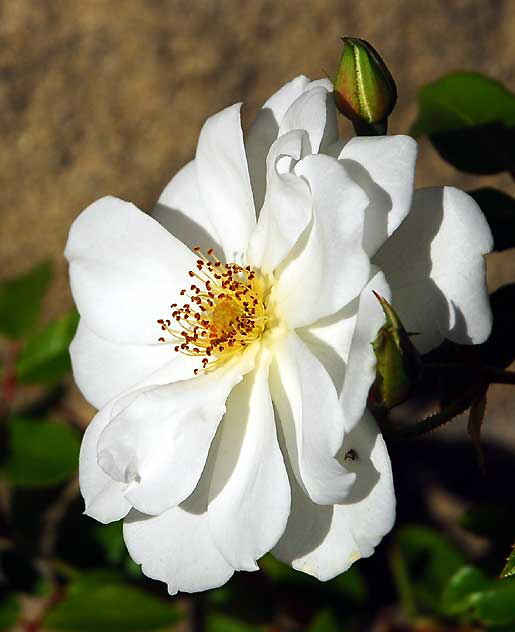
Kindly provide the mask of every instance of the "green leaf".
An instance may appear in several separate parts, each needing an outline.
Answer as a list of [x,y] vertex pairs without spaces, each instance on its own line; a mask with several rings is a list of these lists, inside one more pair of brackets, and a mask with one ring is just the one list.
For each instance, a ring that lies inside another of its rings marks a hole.
[[7,425],[8,437],[8,453],[4,465],[5,474],[13,485],[21,487],[42,487],[54,485],[66,481],[76,470],[78,465],[79,445],[79,440],[75,431],[65,424],[53,421],[34,419],[14,418],[9,420]]
[[17,598],[13,595],[9,595],[0,600],[0,630],[8,630],[16,623],[20,609]]
[[439,612],[441,595],[444,588],[455,572],[465,564],[464,556],[444,537],[436,531],[422,526],[409,525],[399,531],[397,542],[408,569],[408,573],[417,604],[432,611]]
[[347,600],[356,606],[365,604],[367,597],[367,586],[363,575],[356,565],[353,565],[345,572],[339,575],[325,584]]
[[432,142],[443,158],[459,169],[475,173],[495,173],[512,169],[515,165],[515,95],[498,82],[478,73],[468,72],[453,72],[425,86],[418,95],[419,115],[411,130],[412,135],[428,135]]
[[328,610],[324,610],[316,615],[314,619],[308,629],[308,632],[342,632],[342,626],[338,624],[333,614]]
[[489,589],[474,594],[471,599],[475,614],[479,620],[486,624],[506,624],[515,622],[515,578],[509,578],[507,579],[494,581]]
[[123,537],[123,523],[120,521],[107,524],[100,524],[95,527],[94,533],[94,537],[103,550],[107,561],[112,566],[122,568],[126,575],[131,579],[138,580],[142,578],[141,567],[131,559],[127,551]]
[[206,630],[208,632],[256,632],[264,629],[260,626],[256,626],[219,613],[213,613],[208,616]]
[[123,582],[118,576],[110,573],[93,571],[81,576],[69,586],[66,598],[51,611],[45,620],[45,628],[70,632],[144,632],[163,629],[178,622],[181,617],[173,602],[159,599]]
[[514,544],[510,553],[508,557],[505,565],[500,575],[501,578],[507,578],[515,575],[515,544]]
[[468,509],[463,515],[460,520],[460,525],[467,530],[475,534],[495,541],[496,545],[501,546],[508,546],[512,540],[515,529],[515,510],[508,505],[484,504],[478,504]]
[[120,564],[124,559],[127,553],[123,538],[123,523],[119,521],[108,524],[100,524],[95,527],[94,536],[104,551],[107,560],[110,564],[115,565]]
[[[367,595],[367,586],[363,575],[355,564],[350,569],[331,580],[323,584],[325,594],[332,591],[340,597],[344,597],[346,601],[350,601],[354,605],[361,605],[366,601]],[[266,555],[259,562],[260,566],[267,575],[276,583],[289,584],[293,586],[303,586],[309,588],[312,592],[315,588],[320,586],[320,582],[307,574],[296,571],[290,566],[278,561],[271,555]]]
[[18,339],[29,331],[36,321],[40,313],[42,300],[50,283],[52,272],[52,267],[50,261],[44,261],[33,268],[27,273],[13,279],[5,281],[0,284],[0,333],[11,339]]
[[442,594],[441,607],[442,611],[448,615],[455,615],[463,613],[471,609],[473,604],[472,596],[476,593],[490,586],[491,580],[479,569],[473,566],[466,565],[459,569],[450,579]]
[[419,110],[419,115],[411,130],[413,135],[430,134],[499,121],[503,122],[508,126],[515,126],[515,95],[508,90],[503,84],[479,73],[471,72],[453,72],[427,85],[421,89],[418,96]]
[[487,341],[475,347],[477,352],[479,353],[484,364],[502,368],[508,367],[515,358],[515,328],[513,324],[515,321],[515,283],[505,285],[498,289],[490,295],[490,302],[493,315],[493,324],[491,334]]
[[79,317],[77,311],[73,310],[67,314],[46,326],[43,330],[32,335],[27,341],[19,355],[16,363],[17,375],[20,381],[25,383],[50,382],[63,377],[71,368],[70,358],[68,349],[77,328]]
[[490,187],[486,187],[469,192],[481,208],[487,220],[493,235],[494,243],[494,250],[501,251],[506,249],[515,247],[515,199],[503,192]]

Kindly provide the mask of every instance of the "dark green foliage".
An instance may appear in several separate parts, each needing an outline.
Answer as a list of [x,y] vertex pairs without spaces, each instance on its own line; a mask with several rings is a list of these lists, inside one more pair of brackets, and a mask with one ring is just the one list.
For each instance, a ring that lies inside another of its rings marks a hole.
[[65,424],[47,420],[14,418],[8,421],[8,453],[4,463],[5,474],[12,485],[22,487],[42,487],[54,485],[66,481],[77,470],[79,449],[79,438],[76,432]]
[[316,615],[309,628],[309,632],[341,632],[345,629],[336,621],[334,614],[329,611],[330,610],[325,610]]
[[415,525],[411,525],[403,528],[399,531],[397,539],[398,547],[407,567],[407,571],[416,605],[421,609],[431,612],[439,612],[441,595],[443,588],[456,571],[465,564],[465,557],[452,543],[436,531],[426,527]]
[[92,571],[78,577],[68,586],[66,597],[50,613],[45,620],[45,626],[53,630],[60,630],[68,632],[143,632],[163,629],[179,621],[181,617],[176,607],[167,600],[158,599],[128,584],[115,574],[102,571]]
[[493,314],[493,326],[491,334],[488,340],[476,348],[479,356],[484,364],[490,365],[501,368],[507,368],[515,358],[515,283],[503,286],[491,294],[490,301]]
[[50,284],[52,269],[50,262],[46,261],[37,265],[27,273],[16,278],[0,283],[0,333],[11,339],[17,339],[30,332],[36,321],[40,312],[42,300]]
[[28,383],[51,382],[63,377],[69,372],[71,367],[68,349],[76,330],[79,318],[77,311],[73,310],[49,324],[43,329],[31,335],[23,347],[17,359],[16,366],[17,377],[22,382]]
[[460,170],[480,174],[489,174],[512,170],[515,166],[515,96],[500,83],[481,74],[470,72],[455,72],[447,75],[427,85],[420,90],[418,98],[419,106],[419,115],[411,130],[414,135],[428,135],[435,147],[444,159]]
[[13,595],[9,595],[8,597],[0,598],[0,630],[8,630],[15,624],[20,610],[17,598]]
[[512,548],[505,565],[499,577],[504,578],[511,577],[515,575],[515,544]]
[[486,218],[491,229],[494,241],[494,250],[501,251],[506,249],[515,247],[515,200],[509,195],[504,192],[492,188],[486,187],[469,192],[481,208]]

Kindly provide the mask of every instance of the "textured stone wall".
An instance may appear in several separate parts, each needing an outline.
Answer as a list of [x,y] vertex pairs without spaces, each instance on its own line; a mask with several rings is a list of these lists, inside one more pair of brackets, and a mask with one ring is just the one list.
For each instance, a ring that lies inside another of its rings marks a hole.
[[[400,100],[390,128],[392,132],[406,131],[415,113],[414,97],[421,84],[454,68],[483,70],[515,89],[515,3],[511,0],[385,0],[243,1],[233,0],[5,0],[0,3],[0,232],[2,236],[0,277],[20,271],[47,254],[58,261],[58,282],[51,295],[48,308],[53,313],[70,302],[62,253],[69,224],[81,209],[101,195],[113,193],[149,209],[171,175],[192,156],[200,127],[206,117],[234,101],[245,100],[247,120],[266,97],[290,77],[302,73],[315,77],[332,74],[340,49],[339,35],[348,34],[367,38],[382,52],[399,84]],[[430,147],[422,145],[418,183],[473,183],[444,165]],[[509,273],[508,264],[496,256],[494,284]],[[497,179],[500,186],[509,189],[511,183],[507,177]]]

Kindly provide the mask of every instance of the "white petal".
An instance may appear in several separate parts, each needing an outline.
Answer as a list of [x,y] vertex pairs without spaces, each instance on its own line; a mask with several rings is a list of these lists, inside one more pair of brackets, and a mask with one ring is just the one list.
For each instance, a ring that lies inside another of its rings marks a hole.
[[286,531],[273,552],[281,561],[291,564],[294,568],[314,576],[323,581],[328,580],[345,571],[358,559],[370,556],[381,539],[393,526],[395,515],[395,498],[389,457],[382,437],[372,417],[367,413],[352,433],[347,436],[340,455],[343,459],[350,449],[355,450],[355,461],[348,458],[343,461],[347,467],[357,473],[355,485],[349,497],[344,504],[322,507],[311,502],[296,483],[292,475],[292,510]]
[[316,154],[336,141],[338,137],[338,130],[334,100],[332,94],[325,86],[312,84],[292,103],[286,112],[280,123],[279,136],[292,130],[306,130],[310,142],[306,153]]
[[362,292],[359,302],[358,312],[347,363],[343,387],[340,397],[344,414],[346,431],[352,430],[364,413],[370,388],[375,380],[376,372],[376,359],[372,344],[379,330],[385,322],[385,316],[379,302],[374,295],[373,291],[390,300],[390,290],[382,272],[376,272]]
[[188,270],[194,269],[195,259],[193,253],[154,220],[131,204],[112,197],[105,197],[95,202],[79,215],[71,227],[65,254],[70,263],[70,279],[72,292],[78,309],[88,328],[107,340],[129,344],[156,343],[160,335],[156,320],[165,317],[181,289],[189,286]]
[[206,121],[200,133],[195,160],[201,197],[217,235],[217,241],[222,245],[227,261],[236,261],[241,259],[241,254],[247,250],[249,237],[256,223],[256,217],[241,128],[240,115],[241,104],[236,104],[212,116]]
[[272,298],[277,302],[280,313],[285,317],[292,328],[308,325],[337,311],[355,298],[368,280],[370,266],[369,260],[362,247],[364,211],[369,200],[363,191],[347,174],[345,169],[336,159],[323,155],[307,156],[296,166],[296,172],[307,180],[311,188],[313,203],[313,218],[310,231],[302,237],[276,274],[278,281]]
[[488,337],[491,329],[491,315],[486,284],[484,255],[492,249],[491,233],[484,217],[475,201],[465,193],[452,187],[423,189],[416,192],[412,210],[404,222],[378,253],[375,260],[383,270],[392,289],[393,305],[407,330],[419,333],[411,339],[422,353],[437,347],[446,337],[460,344],[481,343]]
[[233,389],[227,403],[227,410],[219,431],[220,435],[214,455],[214,466],[209,496],[209,527],[213,538],[228,563],[237,570],[257,570],[256,560],[266,553],[276,544],[286,525],[290,507],[290,490],[287,473],[277,439],[273,408],[268,387],[268,362],[262,362],[261,366],[255,371],[246,375],[242,382]]
[[255,351],[250,347],[241,357],[217,369],[194,378],[146,390],[137,397],[134,402],[113,419],[103,432],[98,445],[99,463],[103,470],[113,478],[129,484],[125,496],[132,506],[145,514],[156,515],[180,503],[191,494],[197,484],[205,464],[210,446],[226,407],[226,400],[231,390],[253,366]]
[[194,370],[198,365],[198,360],[175,352],[170,345],[130,345],[113,343],[98,336],[87,327],[81,318],[75,337],[70,346],[70,352],[75,382],[87,400],[99,410],[111,399],[142,383],[155,385],[169,383],[192,376]]
[[266,161],[268,153],[272,144],[277,138],[281,122],[288,108],[303,92],[310,79],[304,76],[299,76],[286,84],[266,101],[258,113],[246,136],[245,143],[248,163],[256,210],[260,211],[265,197],[266,183]]
[[124,539],[130,555],[135,562],[142,565],[142,572],[147,576],[167,583],[169,593],[173,595],[179,591],[190,592],[202,591],[223,585],[233,574],[233,569],[222,556],[214,543],[209,530],[207,511],[207,492],[209,477],[202,476],[201,481],[192,496],[185,502],[157,516],[146,516],[132,509],[124,523]]
[[388,237],[395,231],[409,211],[413,194],[414,174],[417,151],[417,144],[411,137],[399,135],[400,136],[366,137],[356,137],[351,139],[342,150],[340,157],[350,174],[365,191],[370,199],[370,203],[365,215],[365,229],[363,245],[370,258]]
[[302,74],[290,81],[283,86],[266,101],[257,116],[264,110],[271,112],[276,123],[276,137],[281,122],[290,105],[302,94],[310,83],[309,78]]
[[273,271],[289,252],[310,221],[312,213],[311,193],[306,182],[292,172],[279,173],[278,164],[285,156],[297,160],[301,157],[303,140],[307,137],[304,131],[296,130],[283,135],[274,142],[267,157],[267,189],[264,203],[257,227],[251,238],[248,257],[249,263],[260,268],[267,273]]
[[335,456],[342,443],[344,428],[343,416],[332,380],[316,357],[309,351],[295,333],[291,333],[281,346],[277,349],[271,371],[270,382],[272,398],[278,412],[285,441],[295,474],[299,482],[313,501],[319,504],[332,504],[345,498],[354,480],[354,476],[338,463]]
[[329,92],[333,92],[333,85],[330,79],[326,78],[320,78],[322,79],[313,80],[309,82],[306,86],[304,91],[310,90],[315,87],[321,87],[325,88]]
[[126,485],[107,476],[97,463],[97,444],[101,434],[110,420],[112,411],[112,402],[97,413],[86,429],[81,446],[79,462],[79,479],[81,492],[85,502],[85,513],[104,524],[118,520],[126,515],[131,507],[124,495]]
[[155,219],[177,238],[192,249],[199,245],[204,252],[212,248],[221,255],[222,249],[217,240],[217,233],[211,222],[209,214],[200,196],[200,189],[197,174],[196,164],[193,159],[174,176],[161,195],[157,205],[151,214]]
[[357,317],[359,299],[356,299],[330,317],[319,320],[307,327],[295,331],[310,350],[320,361],[332,379],[338,394],[342,391],[345,371]]

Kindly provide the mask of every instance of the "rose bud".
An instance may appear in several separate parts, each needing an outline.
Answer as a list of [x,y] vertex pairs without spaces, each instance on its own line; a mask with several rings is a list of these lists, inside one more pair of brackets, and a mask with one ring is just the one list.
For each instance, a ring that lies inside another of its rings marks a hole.
[[376,380],[371,390],[370,399],[372,403],[390,408],[405,401],[409,396],[413,386],[419,379],[421,372],[421,365],[420,356],[411,341],[398,316],[390,304],[385,298],[374,292],[384,311],[386,318],[386,323],[379,331],[373,345],[377,361],[376,370]]
[[358,135],[377,135],[378,131],[371,130],[370,126],[383,123],[384,130],[380,133],[386,133],[386,120],[394,108],[397,98],[397,92],[394,80],[388,69],[375,49],[364,39],[343,37],[344,45],[338,69],[333,83],[334,87],[334,95],[337,107],[342,114],[353,122]]

